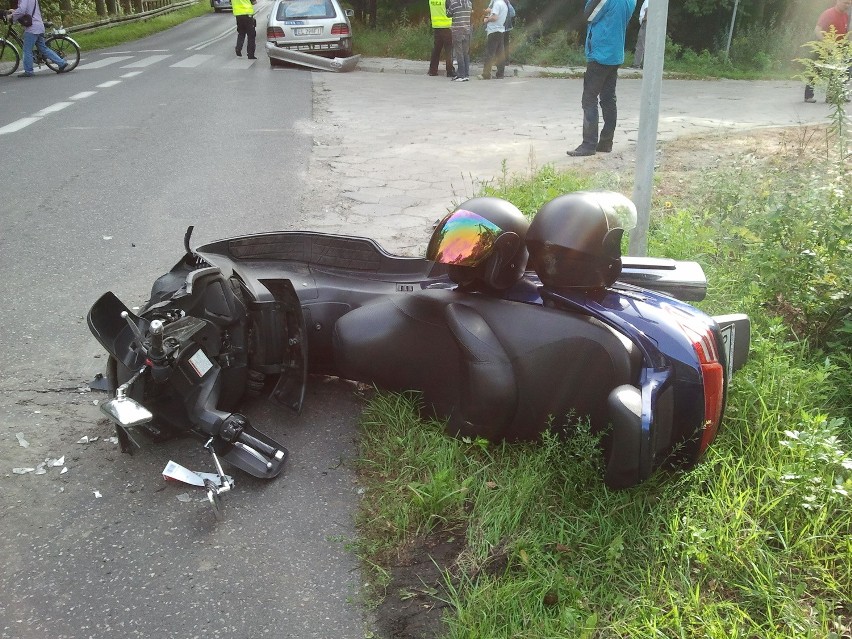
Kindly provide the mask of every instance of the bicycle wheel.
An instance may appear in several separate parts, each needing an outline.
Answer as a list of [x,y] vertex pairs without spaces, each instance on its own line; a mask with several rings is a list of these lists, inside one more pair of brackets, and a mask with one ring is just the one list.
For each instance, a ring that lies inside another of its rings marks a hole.
[[7,76],[13,74],[17,69],[20,62],[20,55],[16,48],[9,42],[4,39],[0,38],[0,76]]
[[[78,65],[80,58],[80,49],[76,42],[72,39],[64,35],[47,37],[46,44],[49,48],[66,62],[65,72],[71,71]],[[54,71],[58,71],[60,66],[49,59],[45,59],[45,62],[50,69]]]

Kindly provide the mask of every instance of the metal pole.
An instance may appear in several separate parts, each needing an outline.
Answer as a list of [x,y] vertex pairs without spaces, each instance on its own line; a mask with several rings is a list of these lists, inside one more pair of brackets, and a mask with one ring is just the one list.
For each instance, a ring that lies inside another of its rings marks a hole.
[[650,0],[647,14],[646,48],[640,101],[640,113],[636,155],[636,166],[633,199],[638,214],[637,227],[630,232],[629,252],[630,256],[643,256],[647,254],[648,234],[653,180],[656,152],[656,145],[661,87],[664,62],[668,0]]
[[739,0],[735,0],[731,22],[729,30],[725,52],[725,58],[728,59],[729,57],[729,52],[732,40],[732,36],[733,32],[738,8]]

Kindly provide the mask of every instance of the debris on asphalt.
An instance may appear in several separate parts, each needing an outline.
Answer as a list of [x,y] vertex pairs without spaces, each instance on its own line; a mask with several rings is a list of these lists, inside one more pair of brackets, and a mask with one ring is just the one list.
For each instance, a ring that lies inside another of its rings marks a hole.
[[116,445],[120,443],[119,442],[118,437],[114,436],[105,439],[105,441]]
[[[218,486],[222,485],[218,474],[196,471],[192,471],[170,460],[162,472],[164,479],[178,481],[199,487],[204,487],[204,480],[208,479]],[[226,475],[226,481],[231,482],[233,481],[231,477]]]
[[14,468],[13,469],[13,473],[16,474],[25,474],[30,473],[35,471],[35,468],[29,467],[16,467]]
[[57,459],[51,460],[50,459],[50,464],[54,467],[64,466],[65,458],[64,456],[61,457]]
[[29,443],[25,438],[23,433],[20,432],[15,434],[20,446],[24,448],[28,448],[29,447]]
[[75,443],[80,444],[87,444],[95,442],[99,439],[99,436],[95,436],[91,437],[87,436],[83,436]]
[[179,495],[178,494],[177,499],[180,501],[185,503],[191,501],[191,496],[187,493],[183,493]]
[[60,470],[60,475],[64,474],[68,472],[68,468],[67,467],[63,467],[61,471]]
[[94,490],[93,493],[96,499],[97,498],[101,498],[102,496],[102,495],[98,490]]
[[38,464],[37,465],[34,474],[37,475],[41,475],[46,474],[47,470],[46,472],[45,466],[47,465],[47,462],[42,462]]

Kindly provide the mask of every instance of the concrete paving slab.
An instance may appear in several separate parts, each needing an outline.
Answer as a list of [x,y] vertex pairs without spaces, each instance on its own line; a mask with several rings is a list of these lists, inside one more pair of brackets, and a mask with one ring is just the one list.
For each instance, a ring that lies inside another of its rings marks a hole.
[[[424,251],[435,218],[476,193],[481,185],[500,179],[505,169],[509,174],[526,174],[548,164],[560,169],[579,167],[615,173],[629,171],[634,163],[642,77],[641,70],[621,69],[618,87],[619,122],[613,153],[573,159],[564,152],[580,144],[582,68],[509,67],[506,79],[457,83],[426,75],[428,63],[382,58],[362,58],[357,71],[347,74],[313,74],[315,96],[315,134],[320,152],[311,157],[309,173],[315,202],[334,203],[336,218],[314,221],[326,230],[363,234],[369,229],[386,250],[416,256]],[[694,134],[724,134],[759,128],[827,123],[830,107],[822,103],[807,104],[802,101],[802,85],[797,81],[663,80],[657,141],[663,142]],[[365,203],[381,201],[383,189],[408,192],[419,205],[402,208],[392,227],[385,211],[375,217],[383,221],[371,228],[364,225]],[[330,149],[339,149],[339,155],[331,156]]]

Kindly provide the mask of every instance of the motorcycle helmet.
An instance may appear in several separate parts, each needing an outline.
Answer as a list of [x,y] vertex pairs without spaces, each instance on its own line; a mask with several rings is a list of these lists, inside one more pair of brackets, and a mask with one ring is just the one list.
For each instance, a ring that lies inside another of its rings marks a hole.
[[454,282],[466,288],[482,288],[500,291],[507,289],[520,280],[526,268],[528,253],[524,241],[529,222],[521,211],[508,201],[495,197],[481,197],[468,200],[442,219],[435,228],[427,248],[426,258],[449,266],[449,276]]
[[550,288],[597,288],[611,285],[621,273],[621,241],[625,231],[635,227],[637,215],[635,206],[632,201],[620,193],[605,191],[581,191],[560,196],[543,205],[532,221],[526,239],[531,267],[539,277],[543,285]]

